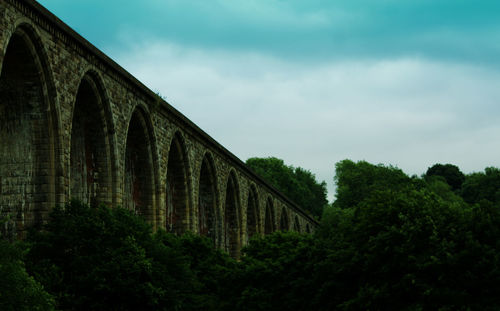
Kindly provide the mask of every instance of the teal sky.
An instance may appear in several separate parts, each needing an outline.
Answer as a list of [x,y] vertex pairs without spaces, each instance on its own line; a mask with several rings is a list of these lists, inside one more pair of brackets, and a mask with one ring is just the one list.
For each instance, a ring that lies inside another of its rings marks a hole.
[[309,169],[328,184],[331,200],[334,193],[333,177],[335,163],[346,158],[395,165],[410,174],[422,174],[435,163],[454,163],[465,172],[479,171],[488,166],[500,167],[500,1],[426,0],[415,1],[395,0],[370,1],[366,0],[335,1],[313,0],[144,0],[140,1],[90,0],[42,0],[43,5],[153,90],[161,93],[176,108],[243,160],[253,156],[276,156],[293,165]]
[[351,0],[347,1],[300,0],[146,0],[142,1],[92,0],[44,0],[40,2],[98,46],[104,48],[111,44],[120,46],[125,38],[158,37],[179,44],[202,48],[206,48],[255,51],[307,62],[332,58],[385,58],[406,55],[445,59],[454,59],[473,62],[489,62],[496,63],[500,54],[500,1],[426,0],[407,1],[403,0],[385,1]]

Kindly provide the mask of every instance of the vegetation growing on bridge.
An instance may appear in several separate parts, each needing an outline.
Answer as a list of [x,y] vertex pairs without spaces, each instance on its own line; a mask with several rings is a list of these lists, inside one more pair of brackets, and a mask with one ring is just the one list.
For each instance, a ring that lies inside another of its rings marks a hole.
[[161,231],[154,233],[142,219],[126,210],[91,207],[75,202],[62,209],[56,209],[44,231],[31,233],[26,242],[12,244],[0,242],[0,306],[2,310],[38,309],[107,310],[394,310],[483,310],[500,309],[500,169],[488,168],[483,172],[464,175],[462,183],[450,185],[451,176],[461,176],[459,169],[441,165],[429,170],[423,177],[408,176],[397,168],[345,160],[336,164],[337,200],[325,209],[320,227],[314,235],[280,232],[254,238],[237,261],[220,251],[213,249],[208,239],[190,234],[177,236]]

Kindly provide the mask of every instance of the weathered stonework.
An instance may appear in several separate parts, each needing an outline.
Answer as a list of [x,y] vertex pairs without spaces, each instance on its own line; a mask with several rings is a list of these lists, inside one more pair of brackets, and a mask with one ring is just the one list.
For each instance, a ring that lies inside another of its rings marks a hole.
[[253,234],[265,234],[278,230],[313,231],[317,224],[310,216],[247,168],[244,163],[215,141],[188,119],[33,0],[0,0],[0,215],[10,217],[1,230],[12,236],[22,236],[26,228],[47,221],[51,207],[63,204],[73,197],[94,204],[102,203],[112,206],[123,206],[141,215],[155,227],[178,233],[190,231],[209,236],[215,245],[237,256],[241,248]]

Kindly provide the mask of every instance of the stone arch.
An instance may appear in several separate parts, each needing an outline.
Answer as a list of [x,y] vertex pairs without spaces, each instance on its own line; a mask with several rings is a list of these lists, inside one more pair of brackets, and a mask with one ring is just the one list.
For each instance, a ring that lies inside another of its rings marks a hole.
[[26,227],[41,224],[48,218],[49,209],[55,205],[56,193],[61,193],[63,183],[56,183],[57,177],[62,175],[62,166],[59,165],[60,139],[59,131],[60,127],[59,117],[55,102],[56,96],[53,80],[44,47],[35,29],[29,24],[21,23],[13,31],[4,50],[3,60],[0,66],[0,216],[10,215],[9,219],[0,230],[9,237],[22,236]]
[[206,236],[212,240],[215,247],[218,235],[218,225],[217,192],[217,181],[214,161],[212,155],[208,152],[206,152],[203,158],[200,170],[198,196],[198,230],[200,234]]
[[293,230],[300,233],[301,231],[301,229],[299,219],[297,215],[295,215],[294,219],[294,223]]
[[311,232],[310,225],[308,224],[306,224],[306,233],[310,234]]
[[143,107],[136,107],[129,120],[124,158],[124,179],[123,183],[124,187],[123,192],[123,207],[143,216],[146,220],[154,226],[156,226],[155,211],[156,175],[156,149],[152,126],[149,115]]
[[255,235],[259,233],[259,223],[258,219],[259,211],[258,202],[257,189],[253,183],[250,187],[248,196],[247,205],[247,218],[246,216],[247,224],[246,226],[247,230],[247,241]]
[[226,185],[226,191],[224,209],[224,243],[226,251],[233,257],[238,257],[241,248],[240,239],[240,217],[239,213],[240,209],[240,205],[239,186],[237,177],[235,171],[232,169],[229,174]]
[[288,231],[289,229],[289,219],[287,211],[285,207],[283,207],[281,212],[280,221],[280,230],[283,231]]
[[113,152],[113,131],[112,119],[108,100],[101,80],[96,72],[90,70],[81,79],[75,99],[73,111],[70,150],[70,196],[88,204],[94,205],[102,203],[109,205],[113,203],[114,193],[113,172],[115,172]]
[[170,145],[168,157],[166,184],[166,231],[181,234],[185,232],[189,229],[190,211],[190,191],[191,187],[189,169],[189,163],[185,141],[180,132],[176,132],[173,137]]
[[264,225],[264,232],[266,235],[271,233],[275,231],[275,225],[274,208],[272,199],[269,197],[266,202],[265,216]]

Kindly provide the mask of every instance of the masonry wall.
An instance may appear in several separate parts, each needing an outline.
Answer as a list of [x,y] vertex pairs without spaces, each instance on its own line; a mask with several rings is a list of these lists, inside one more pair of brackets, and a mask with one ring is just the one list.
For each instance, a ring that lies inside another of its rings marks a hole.
[[12,236],[22,236],[27,227],[47,221],[49,210],[75,197],[91,204],[103,203],[112,206],[123,206],[141,215],[155,227],[178,233],[189,231],[207,235],[213,239],[214,245],[227,250],[236,256],[251,234],[266,233],[266,228],[281,230],[311,231],[318,224],[297,206],[252,172],[239,160],[171,106],[157,96],[124,70],[34,1],[0,0],[0,215],[10,215],[2,230]]

